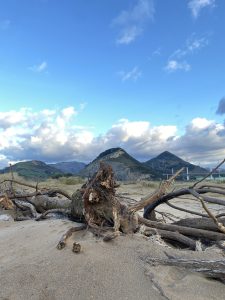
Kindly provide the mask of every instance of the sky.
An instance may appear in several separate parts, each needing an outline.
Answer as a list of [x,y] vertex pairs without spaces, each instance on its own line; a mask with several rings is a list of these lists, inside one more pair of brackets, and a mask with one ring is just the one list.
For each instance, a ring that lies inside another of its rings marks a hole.
[[91,161],[101,152],[112,147],[121,147],[140,161],[145,161],[167,150],[190,162],[203,166],[213,166],[225,157],[225,1],[220,0],[65,0],[9,0],[0,2],[0,169],[12,162],[35,159],[47,162],[70,161],[75,160],[85,162]]

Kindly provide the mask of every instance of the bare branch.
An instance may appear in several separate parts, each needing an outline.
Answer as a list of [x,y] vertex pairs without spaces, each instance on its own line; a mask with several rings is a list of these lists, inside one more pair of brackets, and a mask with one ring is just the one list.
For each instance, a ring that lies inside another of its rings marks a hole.
[[168,180],[162,182],[161,185],[158,190],[157,190],[152,194],[151,195],[144,198],[135,204],[130,206],[128,210],[133,213],[137,211],[142,209],[151,203],[152,203],[165,194],[166,192],[174,181],[176,177],[178,177],[181,172],[182,172],[184,168],[183,168],[178,171]]
[[223,224],[219,222],[218,221],[211,211],[209,210],[204,201],[204,197],[198,194],[195,190],[191,189],[190,188],[190,193],[198,199],[199,199],[202,205],[202,206],[207,213],[208,215],[214,222],[217,226],[220,231],[224,233],[225,233],[225,228]]
[[67,214],[71,211],[67,209],[62,209],[56,208],[58,209],[51,209],[46,211],[39,216],[34,220],[39,221],[42,219],[45,219],[48,214],[53,213],[62,213]]
[[208,217],[208,215],[193,211],[179,207],[172,204],[168,201],[167,200],[166,204],[171,207],[177,210],[178,210],[188,213],[195,215],[197,215],[203,217]]
[[[184,188],[180,189],[162,196],[158,198],[156,198],[156,200],[149,204],[145,207],[144,216],[146,218],[148,218],[149,214],[159,205],[168,201],[169,200],[179,197],[179,196],[191,194],[190,191],[190,189],[189,189]],[[217,190],[210,188],[206,188],[202,189],[195,189],[196,192],[200,194],[213,193],[223,195],[224,193],[223,191]],[[205,197],[205,201],[209,203],[212,203],[225,206],[225,201],[222,199],[215,198],[209,197]],[[188,199],[191,200],[193,199]]]
[[200,180],[195,183],[191,186],[192,189],[201,182],[203,181],[215,172],[225,161],[225,159],[219,163],[215,168],[210,171],[212,172],[210,172],[204,177]]

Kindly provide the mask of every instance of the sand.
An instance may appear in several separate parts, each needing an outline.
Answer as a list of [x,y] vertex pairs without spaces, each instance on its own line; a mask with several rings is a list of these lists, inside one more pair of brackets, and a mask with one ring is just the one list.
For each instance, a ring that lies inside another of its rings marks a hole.
[[[15,222],[11,221],[0,221],[0,300],[15,300],[19,299],[28,300],[80,299],[84,300],[89,299],[103,300],[163,299],[224,299],[225,285],[217,281],[207,279],[198,274],[174,267],[162,266],[150,266],[145,262],[146,256],[159,257],[165,257],[164,252],[182,257],[192,257],[212,258],[211,251],[197,252],[175,249],[161,245],[139,234],[118,237],[116,240],[106,243],[86,231],[74,234],[69,240],[67,247],[60,251],[56,249],[57,242],[65,231],[76,224],[67,220],[57,219],[50,219],[38,222],[34,221]],[[79,255],[71,252],[73,241],[78,241],[82,246],[82,251]],[[213,257],[221,258],[223,254],[215,252]]]
[[[0,300],[53,300],[58,299],[69,300],[73,299],[80,300],[92,299],[101,300],[121,300],[170,299],[174,300],[187,299],[225,299],[225,285],[215,280],[208,280],[200,274],[194,273],[180,268],[168,266],[151,266],[146,263],[146,256],[161,258],[165,257],[165,251],[169,254],[180,257],[210,259],[224,259],[223,253],[217,249],[211,249],[201,252],[176,249],[146,237],[140,234],[119,237],[113,241],[106,243],[86,231],[76,233],[69,239],[66,248],[60,251],[55,248],[61,236],[68,229],[77,224],[68,220],[58,219],[50,219],[38,222],[34,221],[14,222],[12,218],[4,215],[10,215],[10,211],[0,211]],[[147,184],[138,183],[127,185],[121,185],[118,192],[137,201],[155,189]],[[188,208],[202,211],[200,204],[183,198],[183,200],[174,200],[173,203]],[[192,215],[169,208],[165,203],[156,209],[182,218]],[[79,255],[72,252],[72,245],[75,240],[82,245],[82,251]],[[68,186],[66,190],[71,193],[77,188]],[[213,210],[217,211],[217,207],[213,206]]]

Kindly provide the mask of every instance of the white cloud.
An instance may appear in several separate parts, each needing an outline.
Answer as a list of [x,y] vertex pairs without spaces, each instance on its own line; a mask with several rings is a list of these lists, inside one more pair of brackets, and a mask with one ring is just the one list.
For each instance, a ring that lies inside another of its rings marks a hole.
[[133,81],[137,81],[142,75],[142,73],[140,69],[136,66],[131,70],[126,72],[124,71],[117,72],[120,77],[123,83],[124,82],[129,80]]
[[76,109],[75,111],[74,107],[70,106],[70,107],[65,108],[62,110],[62,114],[63,118],[66,118],[64,119],[68,120],[73,116],[77,114]]
[[179,62],[175,60],[169,60],[165,68],[168,72],[173,72],[178,70],[182,70],[186,71],[186,72],[191,70],[191,66],[186,62],[185,61],[181,62]]
[[25,122],[27,114],[28,116],[30,112],[30,109],[28,108],[22,108],[18,111],[13,110],[6,112],[0,112],[0,128],[6,128],[10,127],[14,125],[20,124],[24,122]]
[[190,9],[192,14],[194,18],[198,18],[199,15],[202,9],[207,8],[205,7],[211,8],[215,7],[215,0],[190,0],[188,4],[189,9]]
[[140,28],[136,26],[130,26],[123,30],[122,31],[120,36],[117,40],[117,43],[120,44],[129,44],[135,40],[142,32],[143,30]]
[[178,49],[172,53],[169,58],[167,64],[164,69],[167,71],[172,72],[179,70],[190,71],[191,69],[191,65],[185,59],[190,56],[196,54],[201,49],[205,47],[209,44],[209,40],[206,36],[200,37],[196,37],[196,35],[192,33],[191,37],[186,40],[185,45],[184,47]]
[[201,118],[197,117],[199,118],[194,118],[191,122],[191,127],[193,131],[200,131],[209,127],[212,125],[214,125],[214,121],[212,120],[208,120],[205,118]]
[[44,61],[38,65],[35,65],[29,68],[30,70],[37,73],[42,73],[40,72],[46,71],[47,67],[48,66],[46,61]]
[[205,47],[209,44],[209,41],[207,37],[206,36],[200,37],[196,37],[196,35],[192,33],[191,37],[186,40],[185,46],[176,50],[171,56],[171,58],[173,57],[179,59],[180,59],[189,55],[195,54],[196,53],[201,49]]
[[11,23],[12,22],[8,19],[6,19],[1,21],[0,22],[0,29],[2,30],[6,30],[10,27]]
[[225,127],[223,124],[219,124],[212,120],[208,120],[204,118],[199,118],[199,117],[192,120],[189,125],[187,125],[185,133],[177,139],[172,148],[178,153],[179,153],[188,159],[194,162],[199,162],[204,165],[204,164],[208,164],[215,165],[220,161],[225,158],[225,150],[224,146],[225,142]]
[[122,11],[112,22],[112,26],[115,27],[119,28],[119,32],[118,37],[116,42],[119,44],[125,44],[127,45],[135,41],[137,37],[141,35],[144,29],[146,21],[153,20],[154,13],[155,11],[154,9],[153,0],[137,0],[135,5],[129,9],[127,10]]
[[127,119],[121,119],[110,127],[108,131],[98,136],[94,136],[92,128],[88,128],[84,126],[76,126],[76,111],[74,107],[67,107],[60,110],[51,110],[47,109],[37,112],[24,108],[18,111],[1,112],[0,133],[0,167],[6,166],[9,161],[20,161],[32,159],[36,159],[48,162],[78,160],[88,162],[93,159],[101,152],[106,149],[119,146],[123,148],[136,158],[142,160],[146,160],[157,155],[163,151],[167,150],[183,158],[195,163],[206,164],[215,164],[225,157],[225,125],[200,117],[193,118],[187,126],[185,131],[182,135],[178,135],[178,128],[174,124],[155,126],[148,121],[144,120],[130,121]]
[[209,42],[207,38],[206,37],[196,38],[193,34],[191,38],[187,40],[186,44],[187,50],[187,54],[195,52],[201,49],[202,48],[207,46]]

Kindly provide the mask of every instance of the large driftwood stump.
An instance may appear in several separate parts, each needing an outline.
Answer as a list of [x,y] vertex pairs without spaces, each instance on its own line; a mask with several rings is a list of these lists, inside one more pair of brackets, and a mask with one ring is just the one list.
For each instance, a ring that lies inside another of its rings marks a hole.
[[118,185],[116,183],[114,178],[114,174],[111,166],[100,162],[100,167],[97,173],[91,178],[87,184],[83,195],[84,207],[84,213],[85,219],[88,225],[93,228],[98,229],[104,225],[109,226],[113,226],[114,232],[111,236],[107,235],[104,240],[109,240],[119,235],[119,232],[128,233],[135,232],[138,227],[138,222],[136,214],[131,213],[128,209],[126,205],[120,203],[119,199],[115,193],[115,189]]

